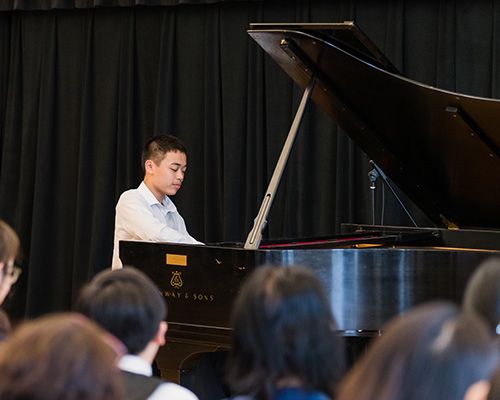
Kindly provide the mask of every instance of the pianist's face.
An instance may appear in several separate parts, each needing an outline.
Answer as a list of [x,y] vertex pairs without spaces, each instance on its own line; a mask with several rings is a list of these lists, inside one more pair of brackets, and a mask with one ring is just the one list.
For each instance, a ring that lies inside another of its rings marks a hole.
[[175,195],[180,188],[184,179],[185,172],[187,168],[187,158],[185,153],[177,151],[178,152],[168,152],[159,165],[157,165],[151,160],[146,161],[146,172],[145,183],[159,201],[161,202],[164,195],[170,196]]

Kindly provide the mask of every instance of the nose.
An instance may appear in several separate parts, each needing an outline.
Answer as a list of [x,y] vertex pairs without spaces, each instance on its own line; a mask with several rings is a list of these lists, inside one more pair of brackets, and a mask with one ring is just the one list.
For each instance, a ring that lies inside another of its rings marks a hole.
[[176,178],[182,182],[184,177],[184,172],[182,171],[178,171],[177,174]]

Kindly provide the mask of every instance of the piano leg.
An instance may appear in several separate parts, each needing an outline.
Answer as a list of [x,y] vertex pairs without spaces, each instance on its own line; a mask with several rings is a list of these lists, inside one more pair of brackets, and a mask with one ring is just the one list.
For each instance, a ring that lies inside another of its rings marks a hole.
[[370,345],[376,338],[381,336],[381,331],[357,331],[353,332],[349,331],[347,332],[342,332],[341,335],[344,339],[346,346],[346,362],[349,369],[352,366],[356,360],[360,358],[367,350]]
[[194,392],[200,400],[217,400],[229,397],[229,391],[225,383],[224,374],[224,369],[227,351],[219,346],[211,346],[189,343],[167,343],[159,352],[156,358],[156,363],[161,372],[161,378],[167,381],[178,383]]
[[162,379],[176,383],[181,383],[181,373],[195,369],[201,358],[207,353],[230,349],[219,345],[201,343],[179,342],[171,342],[167,341],[165,345],[161,347],[156,357],[156,363],[161,373]]

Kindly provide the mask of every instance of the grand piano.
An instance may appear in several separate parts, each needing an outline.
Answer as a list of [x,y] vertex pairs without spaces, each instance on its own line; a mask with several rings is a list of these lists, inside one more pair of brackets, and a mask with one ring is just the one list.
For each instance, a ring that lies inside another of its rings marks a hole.
[[[468,278],[481,262],[500,253],[500,205],[500,101],[447,92],[404,78],[353,22],[334,24],[252,24],[248,33],[305,92],[260,209],[245,244],[217,244],[204,246],[126,241],[120,242],[120,254],[123,264],[138,267],[156,282],[169,306],[167,342],[155,359],[163,377],[178,382],[180,371],[192,368],[203,353],[229,349],[230,345],[230,310],[241,285],[252,270],[263,264],[300,264],[313,269],[325,285],[339,330],[350,346],[380,335],[384,323],[390,318],[422,302],[438,299],[460,302]],[[295,240],[260,241],[270,208],[305,109],[311,99],[361,147],[388,183],[393,182],[415,202],[435,225],[431,227],[399,227],[344,224],[341,235],[335,237]]]

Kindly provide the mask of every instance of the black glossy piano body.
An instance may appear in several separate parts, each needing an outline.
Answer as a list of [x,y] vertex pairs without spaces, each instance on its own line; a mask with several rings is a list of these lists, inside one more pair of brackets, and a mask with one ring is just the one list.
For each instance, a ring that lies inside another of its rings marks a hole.
[[[161,243],[135,242],[120,242],[120,251],[123,262],[141,269],[157,283],[168,304],[168,321],[167,344],[159,352],[156,361],[163,377],[178,382],[180,371],[192,368],[203,353],[230,349],[230,318],[231,306],[243,281],[253,269],[265,264],[294,264],[307,266],[315,271],[325,285],[341,335],[352,340],[352,346],[359,346],[355,339],[370,339],[379,335],[383,324],[390,318],[417,304],[436,299],[444,299],[460,302],[467,280],[481,262],[500,253],[497,249],[476,249],[450,248],[444,244],[440,229],[423,230],[421,238],[413,228],[408,228],[411,238],[398,235],[406,228],[371,227],[347,226],[365,235],[365,239],[347,233],[337,238],[306,244],[297,243],[288,245],[281,243],[274,247],[250,250],[239,247],[201,246]],[[488,247],[497,246],[498,236],[495,232],[470,231],[457,233],[469,234],[471,243],[476,241]],[[431,243],[438,248],[425,245]]]
[[346,337],[376,337],[387,320],[417,304],[434,299],[446,299],[460,302],[466,282],[476,267],[486,259],[500,254],[500,207],[500,101],[477,98],[439,90],[402,77],[384,56],[352,23],[338,24],[253,24],[248,34],[304,89],[310,88],[310,96],[422,210],[436,224],[436,228],[416,228],[352,225],[343,225],[341,236],[300,242],[278,241],[261,245],[256,249],[222,245],[197,246],[162,243],[120,242],[120,255],[124,265],[132,265],[142,270],[156,282],[169,306],[167,344],[158,354],[157,363],[164,376],[172,380],[179,380],[179,371],[194,364],[199,353],[229,349],[230,335],[229,321],[232,303],[242,283],[251,271],[260,265],[271,263],[304,265],[315,270],[326,287],[339,328]]

